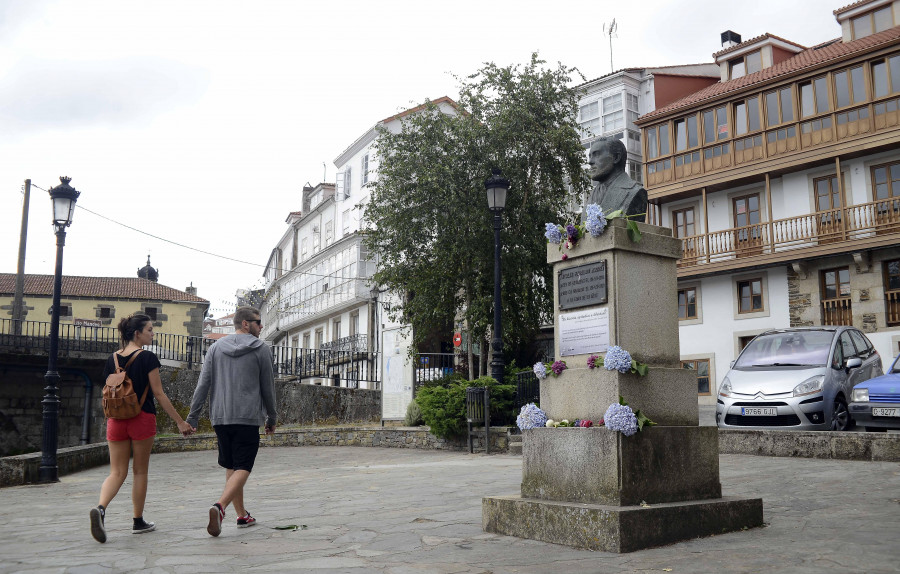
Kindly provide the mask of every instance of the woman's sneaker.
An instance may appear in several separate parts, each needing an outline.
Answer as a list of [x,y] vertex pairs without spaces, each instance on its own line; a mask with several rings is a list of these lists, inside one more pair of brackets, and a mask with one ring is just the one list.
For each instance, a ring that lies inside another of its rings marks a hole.
[[246,516],[242,517],[238,517],[236,523],[238,528],[244,528],[249,527],[256,524],[256,519],[249,514],[249,511]]
[[151,532],[155,530],[155,523],[149,522],[144,521],[143,517],[134,519],[132,534],[138,534],[142,533]]
[[207,531],[211,536],[216,537],[221,533],[221,525],[226,513],[219,503],[214,503],[209,510],[209,520],[207,528]]
[[105,509],[101,506],[99,506],[90,510],[91,535],[100,543],[105,543],[107,539],[104,522],[105,516]]

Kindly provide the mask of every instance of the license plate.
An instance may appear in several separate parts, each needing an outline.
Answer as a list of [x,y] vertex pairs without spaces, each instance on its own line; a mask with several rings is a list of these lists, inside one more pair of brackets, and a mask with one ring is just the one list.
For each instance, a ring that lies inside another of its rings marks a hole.
[[900,417],[900,408],[891,408],[873,407],[872,410],[872,416],[895,417]]
[[777,416],[777,408],[771,407],[772,408],[754,407],[741,407],[741,414],[744,416]]

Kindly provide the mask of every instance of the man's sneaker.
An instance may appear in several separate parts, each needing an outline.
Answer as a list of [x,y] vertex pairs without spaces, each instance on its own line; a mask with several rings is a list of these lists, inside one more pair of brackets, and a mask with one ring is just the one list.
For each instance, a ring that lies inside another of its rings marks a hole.
[[144,533],[151,532],[155,530],[155,523],[149,522],[144,521],[143,517],[134,519],[132,534],[139,534]]
[[256,524],[256,519],[249,514],[249,511],[246,516],[242,517],[238,517],[236,523],[238,528],[244,528],[252,526]]
[[91,535],[100,543],[106,543],[107,537],[104,523],[105,515],[105,509],[101,506],[99,506],[90,510]]
[[219,503],[214,503],[209,510],[209,523],[208,521],[207,531],[211,536],[216,537],[221,533],[221,528],[222,522],[225,516],[225,512]]

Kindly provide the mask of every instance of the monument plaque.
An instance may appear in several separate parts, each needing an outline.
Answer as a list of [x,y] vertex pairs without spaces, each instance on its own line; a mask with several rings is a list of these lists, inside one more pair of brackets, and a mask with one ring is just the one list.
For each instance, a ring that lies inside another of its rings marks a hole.
[[592,353],[602,353],[607,351],[609,344],[609,315],[607,307],[559,314],[559,347],[561,356],[568,356]]
[[561,270],[558,274],[558,298],[560,310],[565,310],[607,303],[607,278],[605,261],[600,261],[593,263]]

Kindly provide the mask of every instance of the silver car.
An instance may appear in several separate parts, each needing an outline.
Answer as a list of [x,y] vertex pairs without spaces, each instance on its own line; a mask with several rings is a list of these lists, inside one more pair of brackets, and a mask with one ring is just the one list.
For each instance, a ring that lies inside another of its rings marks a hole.
[[720,428],[825,430],[847,430],[854,424],[847,407],[853,385],[883,374],[881,357],[863,333],[852,327],[825,326],[773,330],[758,335],[744,348],[718,388],[716,415],[717,424]]

